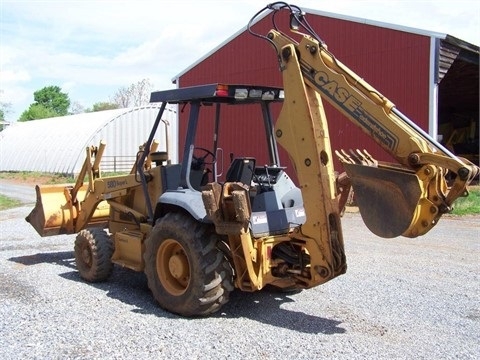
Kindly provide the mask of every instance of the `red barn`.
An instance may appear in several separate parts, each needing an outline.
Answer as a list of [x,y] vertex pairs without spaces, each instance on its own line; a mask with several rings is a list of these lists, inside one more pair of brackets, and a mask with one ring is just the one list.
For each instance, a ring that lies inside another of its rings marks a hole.
[[[439,139],[454,152],[471,159],[478,164],[479,94],[479,47],[447,35],[313,10],[306,10],[308,21],[338,60],[342,62],[394,103],[399,110],[432,136]],[[251,35],[245,27],[215,49],[175,77],[173,81],[180,87],[217,82],[282,86],[281,75],[274,50],[265,42]],[[257,157],[257,165],[265,161],[263,124],[256,122],[257,116],[247,109],[241,115],[232,115],[229,131],[220,131],[219,145],[226,155],[230,153]],[[393,160],[390,156],[331,106],[325,102],[331,140],[333,149],[366,149],[379,160]],[[255,32],[266,35],[273,25],[267,15],[253,26]],[[204,128],[197,136],[197,141],[208,147],[212,144],[212,128]],[[180,116],[179,133],[179,150],[183,149],[187,116],[179,111]],[[281,29],[288,29],[287,19],[279,18],[277,23]],[[341,172],[340,164],[336,161],[335,168]],[[284,160],[282,165],[289,165],[288,161]]]

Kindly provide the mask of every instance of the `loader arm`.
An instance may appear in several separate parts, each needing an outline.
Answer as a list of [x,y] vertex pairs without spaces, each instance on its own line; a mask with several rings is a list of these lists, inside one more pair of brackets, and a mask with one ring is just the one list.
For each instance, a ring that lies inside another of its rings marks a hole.
[[[468,161],[457,157],[438,143],[396,109],[394,104],[334,57],[308,24],[299,8],[282,2],[267,6],[275,11],[289,9],[291,22],[290,36],[275,28],[265,37],[275,48],[282,73],[285,92],[284,104],[275,131],[278,140],[290,155],[298,175],[307,213],[307,223],[302,226],[302,232],[312,234],[319,218],[322,226],[329,223],[328,216],[333,213],[326,209],[318,210],[318,202],[331,204],[323,207],[335,207],[336,192],[327,123],[321,99],[326,100],[374,140],[397,160],[399,164],[380,163],[365,152],[337,152],[353,187],[363,220],[371,231],[380,237],[393,237],[400,236],[415,237],[426,233],[436,224],[442,214],[450,211],[454,202],[458,197],[467,195],[467,185],[479,174],[479,168]],[[453,184],[448,186],[445,176],[448,171],[455,174]],[[298,31],[303,26],[311,35]],[[300,36],[300,41],[293,40],[291,36]],[[329,238],[322,235],[321,239]]]
[[[36,230],[40,236],[51,236],[61,234],[72,234],[77,233],[86,228],[95,226],[106,227],[109,221],[111,207],[117,211],[126,214],[137,223],[146,221],[146,215],[116,201],[116,200],[141,186],[135,173],[105,177],[100,177],[100,161],[106,146],[105,142],[101,141],[99,147],[91,146],[86,148],[86,157],[76,182],[73,186],[66,184],[56,185],[36,186],[36,193],[37,197],[35,206],[26,219]],[[147,155],[143,168],[150,167],[150,154]],[[156,150],[159,142],[153,140],[151,149]],[[141,151],[145,151],[142,145]]]

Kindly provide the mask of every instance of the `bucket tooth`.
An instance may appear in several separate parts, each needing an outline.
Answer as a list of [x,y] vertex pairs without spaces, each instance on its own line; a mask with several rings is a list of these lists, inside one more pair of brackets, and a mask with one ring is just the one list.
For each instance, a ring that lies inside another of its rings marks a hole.
[[337,150],[335,150],[335,153],[341,162],[344,163],[348,162],[348,160],[343,154],[343,153]]
[[364,149],[363,152],[364,157],[371,163],[371,166],[378,166],[378,161],[373,158],[367,151],[367,150]]
[[352,154],[353,155],[358,159],[358,163],[361,164],[368,166],[378,166],[378,163],[369,153],[365,150],[362,151],[358,149],[354,151],[351,150]]

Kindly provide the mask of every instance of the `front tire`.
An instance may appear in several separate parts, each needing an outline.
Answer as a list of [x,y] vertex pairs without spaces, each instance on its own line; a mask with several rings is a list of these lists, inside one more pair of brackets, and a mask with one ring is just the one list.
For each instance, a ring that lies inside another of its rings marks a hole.
[[145,243],[145,270],[150,290],[161,307],[168,311],[184,316],[203,316],[216,312],[228,301],[230,292],[233,291],[233,270],[224,255],[217,247],[218,236],[211,231],[209,227],[196,221],[188,215],[177,213],[169,213],[156,224]]
[[74,250],[75,254],[76,265],[81,277],[85,280],[91,282],[99,282],[107,280],[113,271],[113,265],[111,258],[113,254],[114,248],[113,242],[108,234],[102,229],[93,228],[81,230],[76,237]]

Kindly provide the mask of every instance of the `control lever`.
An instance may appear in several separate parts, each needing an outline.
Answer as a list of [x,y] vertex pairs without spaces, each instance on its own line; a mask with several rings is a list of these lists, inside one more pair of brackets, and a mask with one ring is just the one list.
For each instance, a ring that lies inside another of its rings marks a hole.
[[264,165],[265,170],[267,177],[268,184],[269,188],[271,188],[270,175],[269,177],[268,166],[266,165]]
[[264,187],[263,183],[261,182],[259,177],[258,176],[255,172],[251,165],[248,165],[248,169],[251,171],[253,176],[255,180],[259,185],[262,192],[265,192],[267,190]]

